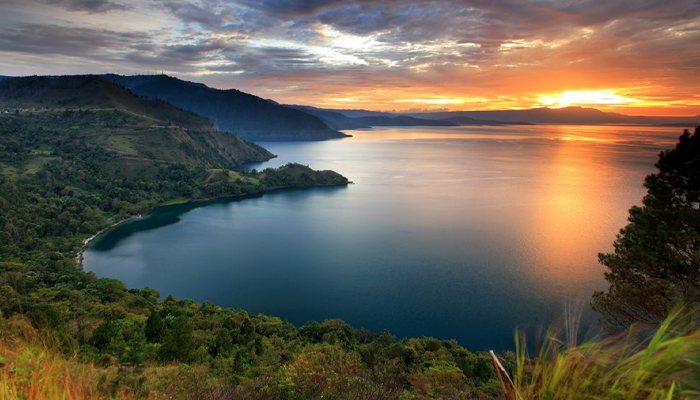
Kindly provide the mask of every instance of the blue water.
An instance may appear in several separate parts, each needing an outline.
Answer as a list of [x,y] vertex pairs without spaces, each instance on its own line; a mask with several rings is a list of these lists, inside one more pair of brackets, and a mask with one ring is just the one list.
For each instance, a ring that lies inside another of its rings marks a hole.
[[[645,192],[642,178],[653,171],[658,151],[673,146],[680,132],[678,128],[558,126],[411,128],[353,131],[354,138],[324,142],[264,143],[279,158],[253,167],[260,169],[293,161],[319,169],[334,169],[356,183],[347,187],[282,191],[240,200],[167,207],[145,219],[124,225],[102,236],[86,253],[85,266],[100,276],[120,278],[130,287],[154,287],[162,293],[278,316],[297,324],[328,318],[342,318],[354,326],[379,331],[386,329],[399,337],[424,335],[456,340],[473,350],[513,348],[512,330],[517,327],[532,331],[562,314],[565,303],[587,304],[593,291],[605,289],[604,268],[597,263],[597,253],[611,250],[616,233],[625,225],[629,207],[640,202]],[[583,324],[593,326],[596,316],[584,307]]]

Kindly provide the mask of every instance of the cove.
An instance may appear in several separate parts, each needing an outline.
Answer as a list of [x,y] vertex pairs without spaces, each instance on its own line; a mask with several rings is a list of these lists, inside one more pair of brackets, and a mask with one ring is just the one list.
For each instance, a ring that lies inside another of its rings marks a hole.
[[596,317],[586,306],[593,292],[605,288],[604,268],[597,263],[597,253],[611,251],[615,235],[626,223],[628,209],[643,199],[643,178],[653,171],[658,151],[672,147],[682,130],[674,128],[599,126],[520,126],[506,127],[408,128],[352,131],[353,138],[322,142],[264,143],[279,158],[251,167],[260,169],[297,161],[317,169],[333,169],[356,183],[347,187],[280,191],[243,199],[223,200],[166,207],[141,220],[128,222],[98,237],[85,254],[85,268],[100,276],[122,279],[128,287],[153,287],[166,294],[282,317],[297,325],[327,318],[341,318],[357,328],[364,327],[377,332],[385,328],[398,337],[427,336],[456,340],[471,350],[513,349],[512,331],[518,326],[532,332],[561,314],[566,303],[584,304],[583,325],[593,327]]

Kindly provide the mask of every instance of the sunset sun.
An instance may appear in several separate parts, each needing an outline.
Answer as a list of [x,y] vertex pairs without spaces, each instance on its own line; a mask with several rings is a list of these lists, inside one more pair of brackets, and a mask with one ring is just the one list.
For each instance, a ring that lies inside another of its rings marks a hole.
[[630,105],[641,102],[641,100],[624,96],[617,93],[612,89],[605,89],[601,90],[570,90],[562,92],[558,94],[549,94],[539,96],[537,100],[541,105],[553,108],[560,108],[572,106],[611,106]]

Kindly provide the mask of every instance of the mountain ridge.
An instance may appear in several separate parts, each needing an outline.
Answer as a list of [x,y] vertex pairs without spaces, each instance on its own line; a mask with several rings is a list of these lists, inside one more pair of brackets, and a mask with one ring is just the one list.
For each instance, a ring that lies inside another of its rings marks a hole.
[[630,124],[651,125],[676,122],[694,118],[692,117],[671,117],[661,116],[657,117],[638,115],[629,115],[605,111],[590,107],[572,107],[556,108],[541,107],[522,110],[464,111],[442,112],[407,113],[405,115],[429,119],[442,119],[456,117],[464,117],[505,122],[523,122],[539,124]]
[[[542,124],[624,124],[647,125],[686,126],[697,126],[700,122],[700,115],[686,117],[630,115],[600,110],[592,107],[577,107],[554,108],[542,107],[520,110],[473,110],[426,112],[375,112],[376,114],[388,117],[407,116],[423,120],[436,120],[449,121],[459,125],[519,125]],[[333,124],[344,125],[361,124],[362,119],[356,115],[366,116],[370,112],[366,110],[325,109],[308,106],[298,106],[293,106],[315,114]]]
[[234,131],[244,139],[258,141],[297,140],[323,140],[349,136],[332,129],[319,118],[306,112],[272,102],[236,89],[223,90],[209,87],[201,83],[189,82],[165,75],[145,75],[127,76],[107,74],[106,78],[124,86],[137,95],[164,100],[176,106],[208,117],[217,128]]
[[364,129],[374,127],[397,127],[420,126],[443,126],[447,127],[451,126],[474,125],[527,125],[530,123],[520,122],[509,122],[485,120],[481,120],[465,117],[454,117],[442,119],[429,119],[400,114],[381,112],[372,112],[365,110],[336,110],[324,109],[308,106],[292,105],[292,107],[311,113],[322,119],[328,125],[334,129],[342,130],[351,129]]

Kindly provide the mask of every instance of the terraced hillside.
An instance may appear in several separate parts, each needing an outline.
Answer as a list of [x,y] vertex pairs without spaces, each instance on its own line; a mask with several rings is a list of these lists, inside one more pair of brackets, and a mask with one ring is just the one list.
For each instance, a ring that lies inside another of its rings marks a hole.
[[148,100],[135,95],[125,88],[99,76],[68,76],[64,77],[28,77],[7,79],[0,82],[0,135],[10,138],[5,145],[12,147],[13,156],[0,161],[3,173],[7,176],[15,176],[36,171],[38,167],[53,159],[56,148],[73,142],[102,148],[113,156],[105,165],[106,170],[120,169],[138,174],[147,173],[156,164],[178,163],[209,168],[231,168],[242,163],[268,160],[274,156],[259,145],[242,140],[232,132],[215,130],[206,118],[178,108],[160,100]]

